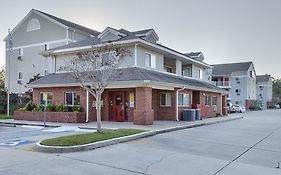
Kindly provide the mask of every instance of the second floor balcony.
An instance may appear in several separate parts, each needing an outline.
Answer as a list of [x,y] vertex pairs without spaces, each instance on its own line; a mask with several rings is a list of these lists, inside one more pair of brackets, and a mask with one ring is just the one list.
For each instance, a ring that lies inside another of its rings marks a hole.
[[216,86],[223,88],[230,88],[230,81],[213,81]]

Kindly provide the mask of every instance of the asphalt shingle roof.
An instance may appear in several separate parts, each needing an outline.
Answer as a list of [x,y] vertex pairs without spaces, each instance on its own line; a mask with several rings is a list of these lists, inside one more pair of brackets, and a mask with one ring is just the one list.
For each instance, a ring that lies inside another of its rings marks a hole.
[[238,71],[247,71],[252,63],[253,62],[241,62],[237,63],[233,63],[219,64],[212,65],[213,67],[213,75],[229,75],[233,72]]
[[[167,83],[184,86],[191,86],[195,88],[201,88],[208,89],[211,91],[221,91],[223,90],[214,85],[210,83],[190,78],[173,75],[152,70],[150,70],[142,68],[132,67],[133,68],[128,68],[118,69],[117,73],[112,78],[112,80],[117,82],[128,81],[140,81],[149,80],[154,82]],[[54,73],[43,77],[29,84],[32,85],[38,85],[42,86],[46,85],[47,86],[59,84],[66,84],[64,85],[78,83],[76,79],[73,77],[71,73]]]
[[69,27],[80,30],[93,35],[96,36],[100,34],[100,32],[96,31],[80,25],[69,21],[63,19],[49,14],[38,10],[36,10],[36,11],[45,15]]
[[256,81],[259,82],[265,82],[269,81],[269,80],[271,77],[271,75],[266,74],[264,75],[257,75],[256,77]]
[[198,57],[202,52],[189,52],[191,53],[187,53],[183,54],[185,55],[192,58],[194,57]]

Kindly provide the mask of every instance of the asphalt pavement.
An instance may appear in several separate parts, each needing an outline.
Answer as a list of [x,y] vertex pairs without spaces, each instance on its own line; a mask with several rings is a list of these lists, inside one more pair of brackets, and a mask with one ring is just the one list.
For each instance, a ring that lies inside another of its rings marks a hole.
[[137,140],[88,151],[82,152],[58,154],[51,154],[35,152],[32,149],[33,143],[26,143],[22,142],[14,146],[1,145],[1,143],[6,143],[15,140],[13,144],[17,144],[16,140],[33,142],[39,138],[50,137],[51,134],[62,135],[71,134],[74,132],[68,132],[52,133],[44,131],[40,128],[20,128],[0,127],[0,153],[1,157],[0,162],[0,174],[44,174],[48,175],[53,174],[65,174],[69,175],[80,174],[140,174],[163,175],[167,174],[216,175],[281,175],[281,169],[276,168],[281,160],[281,110],[263,110],[265,111],[249,112],[243,114],[243,119],[205,126],[166,133],[147,138]]

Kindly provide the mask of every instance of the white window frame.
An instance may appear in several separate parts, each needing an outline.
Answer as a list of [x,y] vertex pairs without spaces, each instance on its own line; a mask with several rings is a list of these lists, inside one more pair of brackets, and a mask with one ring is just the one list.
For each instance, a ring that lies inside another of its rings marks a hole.
[[107,65],[102,64],[104,63],[103,60],[104,62],[103,56],[107,54],[108,54],[108,62],[110,59],[111,55],[110,54],[112,53],[108,52],[105,52],[101,54],[101,62],[102,66],[109,66]]
[[[144,63],[145,67],[152,68],[156,68],[156,56],[154,54],[147,52],[145,52],[145,56]],[[146,58],[146,55],[150,55],[150,60],[146,60],[147,56]]]
[[[23,73],[24,72],[20,71],[18,73],[18,80],[23,80]],[[20,79],[20,75],[21,73],[21,77]]]
[[18,51],[18,56],[23,56],[23,48],[19,48]]
[[[67,91],[69,92],[64,92],[64,104],[68,106],[76,106],[75,103],[74,98],[75,100],[75,94],[79,94],[80,97],[79,102],[80,104],[78,105],[81,105],[81,96],[79,92],[75,91],[76,92],[72,91]],[[67,93],[71,93],[72,95],[72,104],[70,105],[68,105],[66,99],[66,95]]]
[[[171,93],[161,93],[160,96],[160,106],[163,107],[171,107]],[[165,94],[165,105],[162,104],[162,95]]]
[[[43,94],[46,93],[47,93],[47,97],[48,97],[49,94],[52,94],[52,100],[50,100],[47,98],[47,104],[52,104],[53,102],[54,93],[52,92],[40,92],[39,95],[39,103],[43,105],[44,104],[45,104],[43,100],[41,98],[41,94],[43,98]],[[40,102],[43,101],[43,104]]]
[[203,77],[203,70],[201,69],[198,70],[199,75],[199,79],[201,79],[202,81]]
[[[212,97],[211,101],[212,100],[211,102],[212,106],[217,106],[217,100],[218,100],[217,96],[212,96],[211,99]],[[216,103],[214,105],[213,101],[214,103],[213,98],[216,98]]]
[[47,44],[44,44],[44,49],[45,51],[49,50],[49,44],[45,43]]
[[[190,105],[190,94],[188,93],[178,93],[178,106],[181,107],[189,107]],[[182,99],[182,101],[183,99],[182,104],[180,104],[181,102],[179,100],[179,96],[182,95],[183,96]],[[184,103],[184,98],[187,97],[187,102],[189,103],[185,104]]]
[[[210,106],[211,104],[211,96],[209,95],[205,95],[204,98],[204,105],[206,106]],[[208,104],[206,104],[206,97],[208,97]]]

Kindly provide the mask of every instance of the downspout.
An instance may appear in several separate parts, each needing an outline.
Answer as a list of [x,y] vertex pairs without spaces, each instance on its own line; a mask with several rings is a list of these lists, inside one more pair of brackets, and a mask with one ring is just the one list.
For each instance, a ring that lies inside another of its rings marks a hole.
[[89,119],[89,92],[90,91],[86,90],[86,121],[84,122],[88,123]]
[[177,90],[176,93],[176,121],[179,121],[178,108],[178,92],[183,90],[187,88],[185,87],[182,88]]
[[223,97],[222,99],[223,94],[221,92],[221,100],[220,113],[222,117],[223,115],[223,109],[224,111],[223,106],[224,106],[223,103],[225,102],[222,101]]

